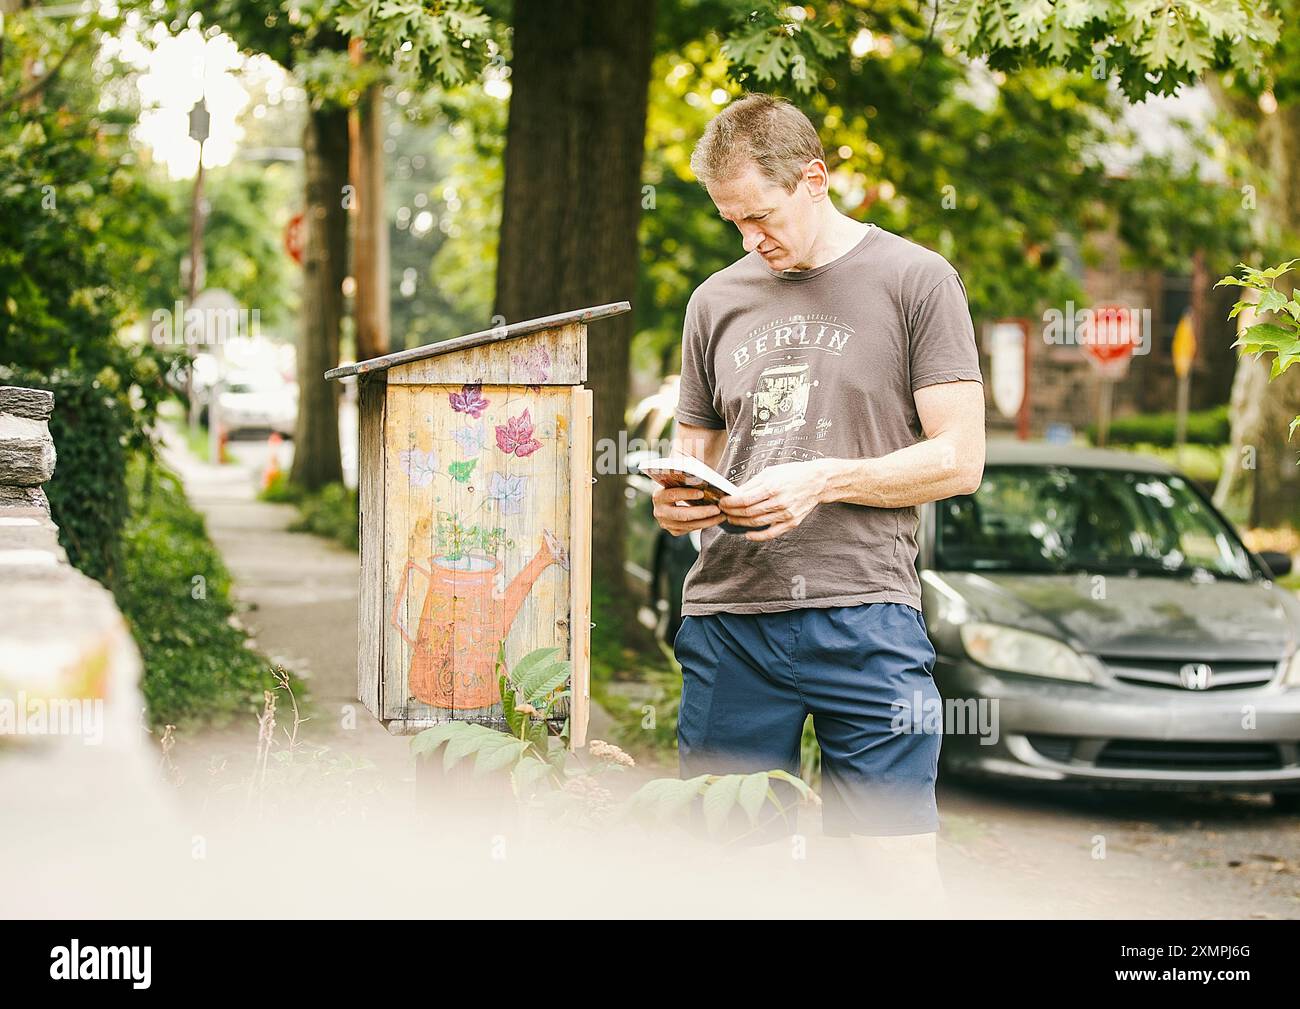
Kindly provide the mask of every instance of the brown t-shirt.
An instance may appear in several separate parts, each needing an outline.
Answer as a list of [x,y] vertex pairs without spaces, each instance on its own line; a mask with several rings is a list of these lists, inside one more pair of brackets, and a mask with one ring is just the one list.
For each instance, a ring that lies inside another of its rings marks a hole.
[[[926,385],[982,378],[965,288],[955,269],[940,255],[877,226],[871,226],[859,244],[838,259],[807,271],[777,272],[753,252],[710,277],[692,295],[685,314],[678,418],[685,423],[729,432],[719,471],[740,486],[768,465],[814,458],[878,458],[924,439],[912,393]],[[771,541],[753,542],[715,526],[702,531],[702,550],[685,583],[683,614],[754,613],[888,601],[920,607],[920,583],[915,569],[917,508],[886,509],[847,503],[819,504],[796,528]]]

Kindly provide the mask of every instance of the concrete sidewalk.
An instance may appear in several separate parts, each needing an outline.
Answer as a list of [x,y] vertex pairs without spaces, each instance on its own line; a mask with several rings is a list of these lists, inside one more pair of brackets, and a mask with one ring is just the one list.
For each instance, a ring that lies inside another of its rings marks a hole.
[[[234,581],[233,593],[242,621],[254,636],[256,646],[274,662],[304,678],[310,693],[310,720],[302,729],[306,741],[374,762],[386,779],[414,780],[409,738],[391,736],[357,701],[355,692],[358,607],[358,555],[321,537],[288,531],[298,512],[292,505],[267,503],[256,499],[261,473],[239,462],[218,467],[198,460],[185,449],[182,438],[168,436],[163,454],[166,464],[180,475],[191,504],[204,516],[210,536],[223,557]],[[226,743],[243,740],[251,749],[258,733],[255,719],[220,735]],[[287,700],[279,703],[281,724],[287,716]],[[184,753],[187,740],[180,739],[177,752]]]

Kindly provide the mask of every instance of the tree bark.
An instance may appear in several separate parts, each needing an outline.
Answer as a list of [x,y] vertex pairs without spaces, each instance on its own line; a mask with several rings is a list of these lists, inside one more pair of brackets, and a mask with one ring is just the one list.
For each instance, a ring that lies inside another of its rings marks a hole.
[[[496,311],[509,322],[633,297],[638,272],[638,226],[642,205],[641,175],[656,3],[652,0],[532,0],[514,5],[512,91],[505,162],[505,183],[496,290]],[[594,324],[588,347],[588,383],[594,394],[594,439],[616,438],[624,423],[629,383],[629,347],[634,328],[630,313]],[[624,600],[625,483],[621,474],[599,474],[594,489],[593,577],[618,604]]]
[[[1300,520],[1300,447],[1288,440],[1287,432],[1291,419],[1300,413],[1300,376],[1294,368],[1270,383],[1268,377],[1272,355],[1259,362],[1247,355],[1239,360],[1232,395],[1232,449],[1215,494],[1215,501],[1235,518],[1259,526],[1276,526]],[[1266,248],[1280,243],[1285,249],[1300,233],[1300,102],[1291,101],[1258,120],[1257,138],[1265,171],[1273,186],[1259,197],[1258,219],[1261,242]],[[1289,292],[1294,282],[1290,274],[1278,280],[1278,289]],[[1247,325],[1247,312],[1237,318]],[[1267,315],[1248,321],[1269,321]]]
[[343,286],[347,257],[347,215],[343,202],[349,162],[348,112],[341,107],[327,107],[310,111],[304,131],[304,169],[306,180],[305,238],[301,322],[297,360],[299,398],[291,481],[310,490],[342,479],[338,421],[338,383],[325,381],[322,373],[338,364],[340,325],[343,315]]

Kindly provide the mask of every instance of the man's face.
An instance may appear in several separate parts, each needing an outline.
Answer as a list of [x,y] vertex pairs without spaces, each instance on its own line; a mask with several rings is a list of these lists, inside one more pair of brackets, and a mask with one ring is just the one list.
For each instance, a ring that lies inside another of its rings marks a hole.
[[769,267],[777,271],[808,268],[817,227],[815,186],[810,185],[808,168],[793,192],[787,193],[784,188],[768,179],[754,166],[748,165],[742,172],[729,179],[717,181],[707,189],[722,218],[733,222],[740,230],[745,251],[757,251]]

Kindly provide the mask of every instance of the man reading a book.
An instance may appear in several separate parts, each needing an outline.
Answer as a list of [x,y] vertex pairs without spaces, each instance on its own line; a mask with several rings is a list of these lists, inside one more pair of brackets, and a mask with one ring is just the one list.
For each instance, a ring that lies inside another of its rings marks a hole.
[[799,768],[802,726],[811,713],[822,754],[824,828],[887,860],[920,898],[941,893],[934,854],[938,821],[934,790],[942,732],[921,732],[918,708],[938,701],[916,567],[917,505],[975,491],[984,465],[984,397],[976,344],[963,281],[944,257],[880,227],[850,218],[832,206],[824,151],[813,125],[790,102],[753,94],[731,104],[708,124],[691,163],[722,217],[739,228],[746,256],[702,282],[685,310],[676,450],[702,460],[740,488],[711,504],[693,487],[661,487],[655,494],[655,518],[674,536],[702,529],[702,550],[685,583],[682,626],[673,644],[684,675],[678,732],[682,775]]

